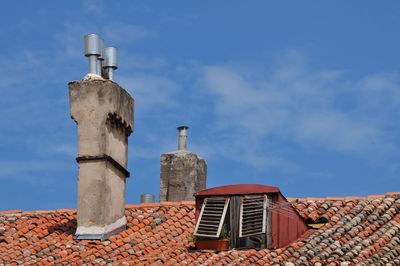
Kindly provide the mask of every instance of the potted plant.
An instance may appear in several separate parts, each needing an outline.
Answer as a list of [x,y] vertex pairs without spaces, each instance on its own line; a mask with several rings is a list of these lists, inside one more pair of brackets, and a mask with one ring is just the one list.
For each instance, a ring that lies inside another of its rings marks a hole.
[[228,229],[226,225],[223,225],[223,226],[220,233],[220,237],[217,239],[212,239],[204,237],[194,236],[193,235],[193,239],[195,243],[196,249],[201,250],[214,250],[218,251],[227,250],[229,249],[229,233]]

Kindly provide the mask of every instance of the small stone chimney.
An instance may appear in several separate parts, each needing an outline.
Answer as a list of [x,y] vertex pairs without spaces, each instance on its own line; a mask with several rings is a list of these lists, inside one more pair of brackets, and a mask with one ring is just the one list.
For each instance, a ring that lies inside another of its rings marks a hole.
[[160,178],[160,190],[159,197],[160,201],[190,201],[194,200],[193,194],[206,188],[207,165],[206,161],[195,154],[186,150],[187,146],[187,126],[182,126],[177,128],[179,132],[178,139],[178,150],[173,152],[169,152],[161,155],[160,161],[161,165]]

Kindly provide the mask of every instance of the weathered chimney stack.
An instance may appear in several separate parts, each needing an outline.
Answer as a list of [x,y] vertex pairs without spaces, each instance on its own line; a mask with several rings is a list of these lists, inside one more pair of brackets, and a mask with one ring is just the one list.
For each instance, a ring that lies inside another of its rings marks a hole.
[[186,150],[187,146],[187,126],[181,126],[177,128],[179,132],[178,143],[178,151],[162,154],[160,160],[160,190],[159,197],[160,201],[188,201],[194,200],[193,194],[206,188],[207,162],[195,154]]
[[[127,172],[128,137],[133,130],[134,108],[134,100],[127,91],[114,82],[97,75],[89,74],[82,81],[69,82],[70,113],[73,120],[78,124],[78,156],[76,160],[79,164],[78,181],[78,197],[77,228],[75,236],[78,239],[98,239],[103,240],[114,234],[124,230],[126,223],[126,219],[124,215],[125,207],[125,179],[131,175]],[[91,66],[91,70],[98,70],[97,66]]]

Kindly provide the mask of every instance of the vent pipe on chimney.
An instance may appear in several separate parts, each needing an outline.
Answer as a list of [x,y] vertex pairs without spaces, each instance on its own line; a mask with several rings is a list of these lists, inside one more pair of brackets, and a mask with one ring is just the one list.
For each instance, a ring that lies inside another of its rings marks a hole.
[[104,47],[104,40],[97,34],[88,34],[84,36],[84,46],[85,54],[88,58],[89,64],[89,73],[96,74],[101,76],[106,79],[113,80],[114,82],[114,71],[118,68],[117,55],[117,47]]
[[179,132],[178,141],[178,150],[181,151],[186,151],[187,147],[187,129],[190,127],[186,126],[181,126],[176,128]]
[[85,54],[88,58],[89,64],[89,73],[97,74],[98,75],[102,75],[99,71],[98,65],[99,63],[98,58],[101,54],[101,39],[99,35],[97,34],[88,34],[84,36],[84,48]]
[[97,72],[100,74],[98,75],[102,75],[102,68],[104,60],[104,40],[102,39],[100,39],[100,55],[98,57],[97,68]]
[[140,198],[140,203],[154,203],[155,199],[154,195],[152,194],[142,194]]
[[193,193],[197,192],[206,188],[207,165],[206,161],[192,152],[187,151],[187,126],[181,126],[177,128],[179,132],[178,147],[178,151],[168,152],[161,155],[160,162],[160,186],[159,201],[189,201],[194,199]]
[[114,70],[118,68],[117,59],[117,48],[113,47],[105,47],[104,50],[104,63],[103,68],[105,68],[108,72],[108,77],[110,80],[114,80]]

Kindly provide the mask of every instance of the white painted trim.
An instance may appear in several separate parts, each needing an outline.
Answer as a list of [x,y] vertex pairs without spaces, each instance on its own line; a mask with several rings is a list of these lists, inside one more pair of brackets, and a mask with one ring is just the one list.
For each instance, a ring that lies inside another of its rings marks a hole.
[[199,214],[197,222],[195,228],[194,234],[196,235],[198,228],[199,227],[203,212],[204,212],[205,206],[208,199],[209,198],[205,198],[203,201],[203,202],[200,214]]
[[265,231],[266,227],[266,214],[268,203],[269,202],[268,199],[267,195],[264,196],[263,211],[263,222],[262,233],[264,233],[265,235],[266,229]]
[[239,220],[239,237],[242,237],[242,230],[243,214],[243,206],[244,196],[240,196],[240,205]]
[[228,205],[229,205],[230,200],[229,196],[228,198],[223,198],[225,199],[225,203],[223,212],[220,222],[217,234],[217,237],[221,236],[220,235],[225,218],[227,210]]
[[113,223],[109,225],[101,226],[78,226],[76,231],[76,235],[99,234],[106,234],[114,230],[123,226],[127,223],[125,215]]
[[206,234],[198,234],[197,231],[203,216],[203,213],[207,203],[207,200],[211,198],[212,197],[206,197],[203,202],[201,211],[197,221],[194,233],[195,236],[217,237],[219,237],[227,211],[228,206],[230,201],[230,198],[228,197],[214,197],[212,198],[218,199],[222,199],[225,201],[224,206],[224,208],[221,216],[220,219],[217,232],[216,235]]

